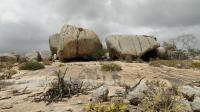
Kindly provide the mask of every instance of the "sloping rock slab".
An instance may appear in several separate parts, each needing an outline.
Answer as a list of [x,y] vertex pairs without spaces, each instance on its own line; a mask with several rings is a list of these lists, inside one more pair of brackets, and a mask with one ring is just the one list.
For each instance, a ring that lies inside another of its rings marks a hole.
[[106,40],[106,42],[110,55],[111,58],[124,58],[131,57],[135,58],[143,56],[146,53],[150,51],[155,50],[160,46],[158,42],[156,41],[155,37],[150,36],[138,35],[110,35]]

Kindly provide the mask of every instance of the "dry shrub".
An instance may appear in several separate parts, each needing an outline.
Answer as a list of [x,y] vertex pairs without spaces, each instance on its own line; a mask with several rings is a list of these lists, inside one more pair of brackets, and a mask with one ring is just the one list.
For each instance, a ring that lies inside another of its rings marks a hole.
[[39,97],[35,97],[34,100],[35,102],[39,102],[42,101],[47,102],[47,105],[53,102],[57,102],[62,100],[64,98],[70,98],[74,95],[79,95],[80,93],[83,94],[87,94],[86,90],[87,89],[83,87],[83,82],[79,80],[71,80],[71,77],[69,81],[68,80],[64,80],[66,73],[68,69],[66,69],[64,73],[60,71],[61,70],[55,72],[57,76],[57,78],[53,81],[51,82],[50,87],[46,92],[42,93]]
[[129,111],[127,109],[127,105],[121,100],[114,100],[114,101],[107,103],[93,102],[86,104],[84,108],[84,112],[125,112]]
[[152,81],[148,82],[147,80],[146,84],[148,88],[144,93],[145,94],[145,98],[142,101],[141,105],[144,110],[148,112],[182,112],[184,109],[184,104],[183,106],[180,102],[181,96],[178,95],[177,92],[176,88],[171,88],[167,87],[166,83],[158,81]]
[[2,80],[11,79],[13,75],[17,73],[17,71],[13,69],[9,69],[11,70],[4,70],[2,74],[0,76],[0,80]]
[[191,66],[193,67],[191,68],[196,68],[200,69],[200,62],[193,62]]
[[0,80],[12,79],[11,78],[13,77],[11,76],[13,75],[4,73],[0,75]]
[[104,71],[121,71],[122,69],[120,65],[113,63],[102,63],[101,66],[101,70]]

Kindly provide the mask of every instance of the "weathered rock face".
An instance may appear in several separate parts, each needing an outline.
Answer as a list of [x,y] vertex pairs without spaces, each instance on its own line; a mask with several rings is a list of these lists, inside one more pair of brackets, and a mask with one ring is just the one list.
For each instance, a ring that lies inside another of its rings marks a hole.
[[30,52],[26,54],[25,55],[26,60],[29,61],[41,61],[41,57],[39,52],[37,51],[34,51]]
[[[78,57],[90,56],[94,54],[97,50],[102,49],[102,45],[97,35],[92,31],[87,29],[79,28],[74,26],[68,25],[64,25],[61,30],[60,34],[59,35],[61,36],[56,36],[50,37],[50,47],[53,54],[55,54],[55,53],[57,49],[57,53],[60,60],[62,61],[66,59],[72,59]],[[59,47],[56,46],[58,45]],[[55,44],[52,44],[53,43]]]
[[40,54],[42,62],[43,61],[47,61],[51,60],[51,52],[46,50],[45,51],[41,51]]
[[61,39],[60,34],[53,34],[55,35],[51,35],[49,38],[49,45],[52,55],[55,54],[57,54],[58,49],[60,42]]
[[155,50],[160,46],[158,42],[156,41],[154,37],[149,36],[145,36],[141,35],[142,36],[134,35],[111,35],[113,36],[109,36],[106,40],[106,43],[108,48],[109,54],[110,52],[110,57],[115,59],[116,58],[121,58],[125,59],[126,57],[130,57],[135,58],[143,56],[144,54],[153,50]]
[[5,54],[0,54],[0,62],[12,63],[16,63],[17,61],[17,56],[13,55],[15,54],[9,53],[3,53]]

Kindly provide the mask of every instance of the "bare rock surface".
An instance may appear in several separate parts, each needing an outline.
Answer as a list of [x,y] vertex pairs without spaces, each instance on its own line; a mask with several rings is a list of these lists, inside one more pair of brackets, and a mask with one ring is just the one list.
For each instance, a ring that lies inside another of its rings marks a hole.
[[[37,111],[46,112],[64,112],[68,110],[73,110],[73,112],[82,112],[84,105],[88,103],[88,100],[92,95],[98,88],[91,90],[88,94],[84,95],[83,94],[76,96],[72,96],[72,98],[67,99],[67,98],[60,102],[54,103],[48,105],[44,102],[33,102],[34,97],[35,95],[45,91],[49,86],[50,83],[56,78],[55,71],[59,69],[64,71],[67,66],[69,68],[65,77],[67,79],[76,79],[81,80],[87,83],[92,86],[99,85],[103,84],[109,91],[108,98],[115,95],[116,91],[125,91],[121,86],[123,84],[132,85],[134,86],[141,78],[145,77],[144,81],[145,80],[168,80],[182,86],[189,83],[193,81],[200,81],[200,71],[195,69],[180,69],[169,67],[165,67],[165,66],[161,68],[157,67],[153,67],[146,63],[127,63],[116,61],[112,61],[122,67],[122,71],[117,72],[118,78],[113,78],[113,72],[105,72],[101,71],[101,62],[75,62],[67,63],[55,62],[50,66],[46,66],[45,69],[33,71],[21,70],[10,79],[5,81],[0,81],[0,84],[5,84],[5,86],[0,92],[0,111],[7,112],[39,112]],[[141,82],[141,86],[139,86],[133,91],[141,91],[143,87]],[[119,83],[115,83],[117,79]],[[193,105],[194,110],[195,105]],[[189,111],[189,105],[188,108]]]

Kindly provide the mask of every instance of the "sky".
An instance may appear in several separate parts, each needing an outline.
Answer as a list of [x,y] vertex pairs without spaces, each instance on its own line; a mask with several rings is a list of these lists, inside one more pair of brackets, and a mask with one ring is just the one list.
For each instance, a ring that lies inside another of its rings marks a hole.
[[[93,30],[97,33],[99,37],[102,41],[104,43],[106,37],[112,34],[146,35],[152,35],[157,37],[160,42],[185,34],[192,34],[200,40],[200,0],[0,0],[0,52],[26,52],[34,50],[44,50],[49,49],[48,40],[50,35],[60,32],[61,27],[65,24],[69,24]],[[195,44],[196,47],[200,47],[200,45]]]

